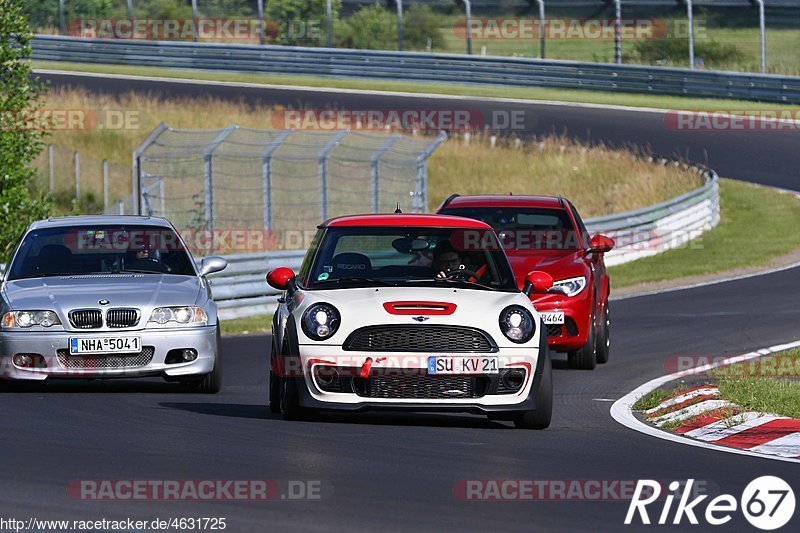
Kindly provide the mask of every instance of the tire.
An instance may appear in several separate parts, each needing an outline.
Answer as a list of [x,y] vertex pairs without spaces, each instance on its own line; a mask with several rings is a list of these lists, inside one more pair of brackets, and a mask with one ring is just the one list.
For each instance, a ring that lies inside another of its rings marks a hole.
[[553,392],[552,381],[552,365],[549,353],[549,349],[546,349],[544,355],[545,359],[542,370],[542,378],[536,396],[536,409],[520,413],[515,416],[514,421],[515,427],[519,429],[544,429],[550,426],[552,415],[552,396]]
[[271,413],[277,414],[281,413],[280,400],[281,380],[273,374],[272,368],[269,372],[269,408]]
[[594,321],[590,319],[590,325],[591,329],[588,335],[586,344],[579,350],[572,352],[568,352],[568,366],[573,369],[592,370],[596,367],[596,336],[594,331]]
[[600,330],[597,341],[596,356],[596,360],[598,364],[605,364],[609,361],[610,347],[610,311],[608,306],[608,302],[605,303]]
[[222,384],[222,356],[220,330],[218,326],[216,336],[216,350],[215,365],[212,372],[203,376],[201,379],[193,383],[193,386],[196,391],[205,394],[215,394],[220,392]]
[[307,409],[300,406],[299,401],[299,394],[297,388],[296,379],[290,378],[280,379],[281,388],[280,389],[280,410],[284,420],[292,421],[297,420],[306,420],[311,418],[311,412]]

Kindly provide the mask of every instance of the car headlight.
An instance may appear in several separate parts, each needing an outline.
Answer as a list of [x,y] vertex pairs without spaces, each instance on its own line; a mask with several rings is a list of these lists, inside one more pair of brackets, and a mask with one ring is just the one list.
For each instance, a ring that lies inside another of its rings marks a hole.
[[173,323],[180,325],[206,325],[208,318],[206,313],[202,308],[194,306],[177,306],[175,307],[160,307],[154,309],[148,322],[157,324],[163,326]]
[[301,322],[301,326],[305,334],[310,338],[316,340],[324,340],[334,335],[338,329],[340,322],[340,315],[337,309],[330,304],[322,303],[312,304],[304,313]]
[[501,313],[499,320],[500,329],[507,338],[513,342],[522,344],[528,342],[534,335],[536,328],[532,314],[522,306],[517,305],[513,305],[505,308]]
[[2,318],[2,328],[27,328],[37,325],[46,328],[56,325],[60,325],[61,323],[56,313],[49,310],[25,310],[21,311],[11,311],[4,314]]
[[577,295],[586,287],[586,277],[582,276],[578,277],[572,278],[553,282],[553,290],[561,292],[567,296],[570,297]]

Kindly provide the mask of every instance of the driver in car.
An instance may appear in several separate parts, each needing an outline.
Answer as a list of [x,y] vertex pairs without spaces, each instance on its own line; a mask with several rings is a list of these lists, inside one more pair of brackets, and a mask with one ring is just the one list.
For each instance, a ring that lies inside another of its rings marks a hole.
[[447,241],[442,241],[437,244],[433,253],[433,266],[437,279],[444,279],[452,276],[456,271],[464,271],[465,275],[461,278],[470,281],[478,281],[485,271],[487,265],[484,265],[474,271],[467,269],[463,263],[463,259],[457,250]]

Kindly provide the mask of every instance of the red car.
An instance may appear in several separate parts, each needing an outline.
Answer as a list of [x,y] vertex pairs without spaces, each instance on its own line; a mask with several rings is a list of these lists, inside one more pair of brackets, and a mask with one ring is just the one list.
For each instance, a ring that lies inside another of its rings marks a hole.
[[487,223],[495,229],[511,263],[518,286],[523,287],[526,274],[533,270],[540,270],[552,275],[554,286],[549,293],[532,295],[532,300],[547,325],[549,345],[553,350],[567,352],[570,368],[593,369],[597,363],[606,363],[609,357],[610,339],[610,318],[608,302],[610,291],[610,282],[603,255],[614,247],[614,240],[602,235],[590,236],[578,212],[570,202],[560,197],[497,195],[465,196],[452,195],[438,209],[438,213],[470,217]]

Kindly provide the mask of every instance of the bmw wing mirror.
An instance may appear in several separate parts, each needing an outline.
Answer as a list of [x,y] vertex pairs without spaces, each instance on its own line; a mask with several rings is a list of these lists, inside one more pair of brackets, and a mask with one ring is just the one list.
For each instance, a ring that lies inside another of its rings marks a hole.
[[228,263],[226,259],[218,256],[210,256],[202,259],[199,271],[201,277],[203,276],[224,270],[227,266]]

